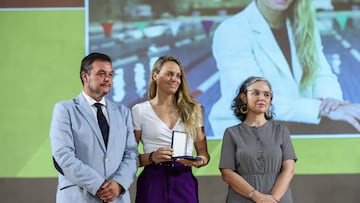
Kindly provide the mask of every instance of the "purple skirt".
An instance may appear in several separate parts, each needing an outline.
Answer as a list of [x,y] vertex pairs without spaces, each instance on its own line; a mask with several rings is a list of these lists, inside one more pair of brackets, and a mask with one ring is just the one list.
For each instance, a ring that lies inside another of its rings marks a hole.
[[198,184],[197,179],[193,176],[192,172],[191,167],[184,166],[183,164],[173,161],[174,162],[169,162],[146,166],[139,176],[137,180],[136,203],[198,203]]

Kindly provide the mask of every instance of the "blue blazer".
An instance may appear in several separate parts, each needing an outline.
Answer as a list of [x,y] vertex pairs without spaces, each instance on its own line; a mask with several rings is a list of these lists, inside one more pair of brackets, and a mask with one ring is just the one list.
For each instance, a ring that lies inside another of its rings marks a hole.
[[[312,84],[303,91],[299,91],[299,85],[303,72],[297,54],[291,27],[291,23],[289,19],[286,24],[290,45],[292,66],[293,74],[272,32],[270,27],[258,9],[254,0],[244,10],[233,16],[223,21],[216,29],[213,40],[212,49],[220,75],[221,98],[213,107],[210,114],[210,121],[212,126],[221,128],[215,134],[223,134],[225,127],[238,123],[230,108],[232,100],[236,96],[236,91],[244,80],[250,76],[262,76],[270,81],[274,95],[273,102],[277,119],[287,121],[292,121],[310,123],[319,123],[319,107],[321,102],[318,98],[332,97],[333,98],[342,99],[342,91],[336,77],[333,73],[322,50],[320,34],[316,31],[318,53],[319,55],[319,67]],[[226,126],[219,124],[223,121]]]
[[134,134],[131,114],[129,109],[122,105],[117,105],[109,100],[106,101],[110,127],[108,145],[106,148],[94,114],[91,108],[84,97],[81,93],[78,97],[68,101],[63,101],[56,104],[53,113],[50,130],[50,138],[53,156],[65,175],[59,174],[58,181],[58,185],[56,198],[57,202],[62,202],[66,203],[73,202],[102,202],[96,195],[96,193],[105,180],[111,179],[117,181],[126,191],[112,202],[121,203],[130,203],[129,188],[133,182],[137,171],[137,146]]

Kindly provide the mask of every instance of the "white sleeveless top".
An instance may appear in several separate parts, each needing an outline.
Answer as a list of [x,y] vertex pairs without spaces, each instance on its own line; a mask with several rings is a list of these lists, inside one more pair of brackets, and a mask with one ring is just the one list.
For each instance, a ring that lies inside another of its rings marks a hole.
[[[185,131],[182,123],[179,119],[174,126],[172,130],[157,116],[152,107],[149,101],[146,101],[135,105],[132,109],[133,124],[135,130],[142,131],[141,140],[144,149],[144,153],[149,153],[156,150],[161,147],[171,147],[172,135],[172,131],[180,131],[184,132]],[[186,155],[191,156],[193,151],[193,145],[194,141],[191,135],[189,135],[187,144]]]

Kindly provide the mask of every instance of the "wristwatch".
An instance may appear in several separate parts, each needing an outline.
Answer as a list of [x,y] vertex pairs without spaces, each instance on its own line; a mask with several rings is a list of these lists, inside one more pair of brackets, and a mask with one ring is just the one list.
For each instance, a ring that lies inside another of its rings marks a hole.
[[248,194],[250,199],[252,199],[254,195],[256,190],[254,188],[253,190],[248,193],[250,194]]

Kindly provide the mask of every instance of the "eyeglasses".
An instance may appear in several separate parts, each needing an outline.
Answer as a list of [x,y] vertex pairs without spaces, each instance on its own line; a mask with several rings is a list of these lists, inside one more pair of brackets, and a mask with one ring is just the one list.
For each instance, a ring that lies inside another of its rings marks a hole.
[[263,95],[265,99],[270,99],[272,96],[272,92],[264,91],[262,91],[254,89],[250,89],[246,91],[249,92],[250,92],[251,96],[258,97],[258,99],[261,95],[261,94]]

